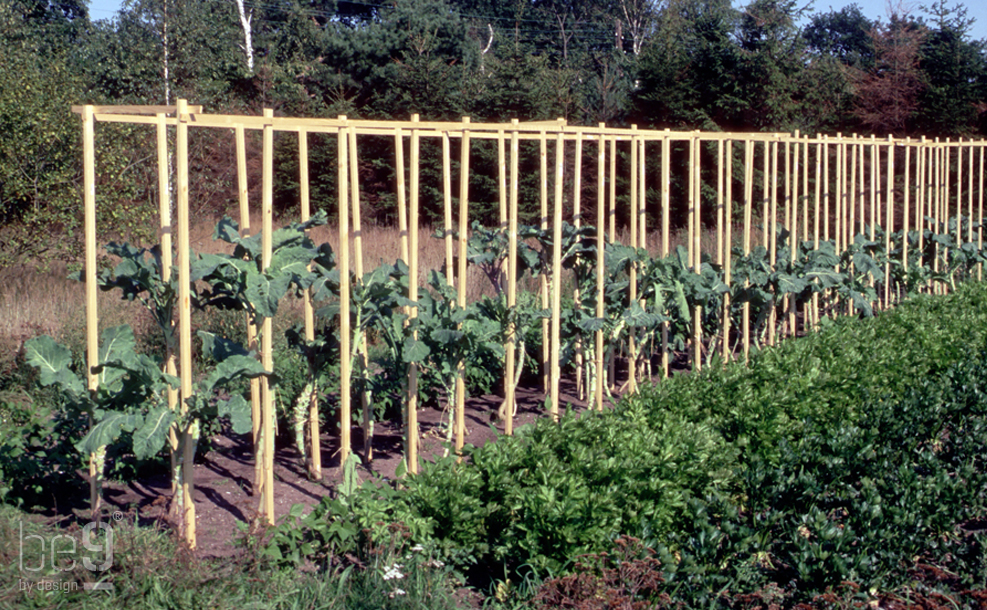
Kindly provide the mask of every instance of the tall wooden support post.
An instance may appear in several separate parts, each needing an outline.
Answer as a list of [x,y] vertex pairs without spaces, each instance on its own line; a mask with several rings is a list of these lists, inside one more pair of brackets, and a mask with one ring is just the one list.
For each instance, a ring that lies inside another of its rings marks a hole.
[[967,217],[967,243],[973,243],[973,229],[975,222],[973,213],[974,205],[974,148],[971,140],[967,147],[969,152],[968,157],[968,179],[967,192],[968,196]]
[[[463,117],[463,130],[461,136],[461,141],[458,228],[458,283],[457,304],[460,309],[466,309],[468,224],[470,149],[469,117]],[[455,449],[457,456],[461,456],[465,437],[465,363],[461,358],[456,365],[457,374],[456,385],[455,424]]]
[[[667,130],[661,141],[662,146],[661,151],[661,236],[660,257],[665,258],[669,255],[670,217],[670,171],[671,141]],[[664,379],[669,377],[669,322],[662,322],[662,369]]]
[[[409,286],[408,299],[415,304],[410,307],[409,322],[418,317],[419,245],[419,194],[420,166],[419,161],[420,137],[418,129],[412,128],[410,137],[409,198]],[[408,385],[405,418],[405,463],[408,472],[414,474],[418,472],[418,426],[417,415],[418,393],[418,366],[414,363],[408,363]],[[412,123],[417,123],[420,117],[416,114],[412,116]],[[418,331],[413,330],[413,340],[418,340]]]
[[400,257],[407,265],[410,261],[409,244],[409,234],[407,201],[405,167],[404,140],[404,130],[400,127],[396,127],[394,135],[395,153],[395,185],[397,198],[398,216],[400,240]]
[[616,241],[616,211],[617,189],[617,137],[612,137],[610,141],[610,154],[609,175],[610,179],[609,188],[609,201],[608,218],[609,226],[607,239],[608,243],[612,243]]
[[[322,470],[318,400],[318,389],[314,384],[316,371],[310,369],[309,373],[312,389],[308,406],[309,451],[308,466],[308,476],[311,480],[318,481],[322,479]],[[310,202],[308,153],[308,135],[305,129],[301,129],[298,134],[299,140],[299,182],[300,218],[302,222],[308,221],[311,215]],[[303,294],[303,310],[306,341],[311,344],[315,339],[315,332],[314,311],[311,288],[306,288]]]
[[962,246],[962,222],[963,216],[962,212],[963,168],[963,138],[959,138],[956,147],[957,152],[955,190],[956,207],[955,240],[957,247]]
[[[799,235],[799,213],[800,193],[799,189],[800,165],[800,145],[797,131],[793,137],[792,147],[793,151],[792,176],[792,214],[789,240],[790,246],[789,250],[790,256],[789,262],[793,265],[796,260],[800,242]],[[789,335],[793,337],[797,335],[797,299],[793,296],[790,301],[788,310],[789,330]]]
[[[776,268],[777,256],[777,213],[778,203],[777,199],[778,189],[778,140],[770,141],[771,166],[770,173],[770,209],[764,221],[764,225],[768,240],[769,261],[772,268]],[[768,322],[768,344],[774,347],[776,340],[777,310],[776,296],[772,296],[771,307]]]
[[[647,196],[646,179],[646,147],[644,138],[638,138],[637,142],[638,154],[637,172],[634,178],[638,184],[638,203],[636,211],[638,218],[638,241],[634,246],[643,250],[647,251],[647,226],[646,203]],[[643,358],[639,357],[643,361],[645,368],[639,375],[648,375],[650,380],[651,367],[650,362],[653,351],[653,343],[649,346],[642,344],[638,346],[639,350],[649,349],[647,356]],[[646,300],[642,298],[638,301],[642,308],[646,307]]]
[[[822,188],[822,169],[821,162],[823,154],[822,134],[817,134],[817,138],[815,164],[815,197],[814,201],[813,230],[814,228],[813,246],[815,250],[819,250],[820,236],[820,225],[821,219],[820,215]],[[813,330],[818,330],[819,318],[819,296],[817,292],[813,292],[811,310],[812,326]]]
[[894,193],[895,155],[893,135],[888,137],[886,172],[885,203],[885,251],[889,259],[885,266],[884,291],[884,308],[891,308],[891,291],[890,287],[891,281],[890,265],[891,243],[891,236],[894,230]]
[[[985,149],[984,143],[982,141],[978,146],[980,154],[979,159],[979,170],[978,207],[977,222],[978,226],[977,235],[978,250],[983,251],[983,228],[984,216],[983,212],[984,194],[984,181],[985,161],[984,157]],[[982,277],[983,263],[978,263],[977,267],[978,281],[982,281]]]
[[[262,499],[261,512],[270,526],[275,524],[274,496],[273,483],[275,415],[269,377],[261,377],[261,394],[263,461],[264,482],[262,488]],[[263,125],[262,179],[262,244],[261,253],[263,271],[269,266],[273,252],[273,141],[274,133],[272,120],[273,116],[273,109],[264,109],[264,118],[269,120]],[[261,321],[261,358],[263,367],[269,371],[273,371],[273,333],[272,320],[264,317]]]
[[[724,219],[725,161],[724,157],[725,149],[725,141],[721,137],[717,142],[716,158],[717,176],[716,230],[716,264],[722,269],[724,265],[724,242],[723,225]],[[721,339],[723,345],[728,344],[728,323],[726,319],[725,310],[720,309],[723,331]],[[711,353],[714,351],[711,344]]]
[[911,188],[911,150],[912,146],[910,136],[905,141],[904,154],[905,152],[904,166],[903,213],[902,232],[903,236],[902,241],[902,265],[906,275],[910,264],[908,260],[909,248],[910,218]]
[[[359,161],[356,129],[350,125],[348,132],[348,156],[350,176],[349,182],[351,202],[351,215],[354,280],[362,288],[364,274],[361,217],[361,199],[359,169]],[[372,445],[374,426],[371,391],[367,382],[369,365],[369,352],[367,334],[362,328],[356,328],[354,336],[357,342],[355,348],[361,381],[360,399],[362,415],[362,428],[366,447]]]
[[[543,235],[548,232],[548,178],[547,143],[546,132],[542,131],[539,135],[540,155],[540,216],[539,227]],[[541,319],[542,333],[541,360],[542,388],[547,397],[550,392],[550,360],[551,356],[550,349],[550,319]],[[544,271],[540,276],[540,301],[542,309],[550,309],[549,279]]]
[[[513,119],[511,135],[510,182],[511,187],[508,209],[508,264],[507,287],[507,311],[514,311],[516,306],[517,282],[517,237],[518,215],[519,165],[519,134],[517,130],[518,120]],[[518,330],[512,318],[507,331],[505,406],[505,434],[509,436],[513,434],[513,423],[516,387],[516,373],[515,366],[517,334]]]
[[[583,142],[584,134],[580,131],[576,131],[573,173],[573,225],[578,231],[582,225],[581,198],[582,160]],[[583,377],[585,362],[585,348],[581,332],[576,338],[574,348],[574,357],[575,363],[577,396],[579,400],[588,400],[585,384],[589,381]],[[581,309],[581,293],[578,283],[573,289],[573,301],[577,309]],[[576,240],[581,243],[581,237]]]
[[[596,317],[603,319],[605,312],[604,302],[605,292],[605,240],[604,231],[606,198],[605,194],[606,184],[606,173],[605,169],[606,153],[606,140],[604,136],[604,124],[601,123],[598,141],[597,160],[597,203],[596,238]],[[596,370],[594,392],[596,409],[601,412],[603,408],[604,385],[606,377],[604,369],[604,338],[602,329],[598,329],[595,334],[595,366]]]
[[[847,196],[847,183],[846,179],[847,163],[846,157],[847,149],[842,133],[837,133],[836,155],[837,155],[836,201],[835,250],[838,257],[847,248],[845,216]],[[839,265],[835,265],[833,270],[839,273]],[[834,298],[836,303],[840,302],[837,294]],[[834,317],[838,315],[839,311],[834,311]]]
[[[340,468],[344,467],[350,456],[351,448],[351,375],[352,359],[350,310],[351,304],[349,205],[349,193],[348,128],[340,127],[337,138],[338,204],[338,220],[339,242],[337,260],[340,278],[340,301],[339,318],[340,340],[340,388],[339,393],[340,415]],[[409,471],[411,471],[413,462],[409,462]]]
[[[630,188],[629,204],[630,246],[637,248],[638,218],[637,210],[638,200],[637,196],[638,186],[637,181],[638,149],[636,136],[632,136],[630,144],[630,174],[629,178]],[[637,391],[637,358],[636,327],[628,325],[628,389],[632,394]],[[637,299],[637,280],[638,266],[635,261],[629,269],[628,301],[626,306],[630,307]],[[636,131],[637,126],[632,124],[632,130]]]
[[847,244],[851,245],[855,243],[855,237],[857,233],[855,222],[856,221],[857,183],[857,168],[858,156],[857,149],[859,148],[856,143],[857,135],[854,133],[852,142],[849,146],[848,151],[850,158],[847,209],[848,224],[847,231]]
[[[178,99],[177,111],[176,153],[177,161],[177,200],[179,299],[178,303],[179,317],[179,369],[181,393],[181,412],[183,416],[187,415],[187,402],[192,396],[191,322],[189,212],[188,119],[187,101]],[[184,538],[189,548],[194,549],[196,545],[195,510],[193,498],[194,480],[194,459],[195,443],[198,439],[197,422],[186,422],[182,437],[182,480],[181,489]]]
[[[250,380],[252,438],[254,453],[254,483],[252,493],[256,496],[262,494],[263,486],[263,453],[261,431],[262,418],[261,401],[261,379],[256,377]],[[246,153],[245,130],[243,124],[239,124],[234,127],[236,145],[239,213],[241,237],[246,237],[250,235],[250,221],[249,198]],[[259,353],[258,340],[258,331],[255,320],[248,312],[246,316],[246,326],[247,348],[252,351]]]
[[[99,363],[98,322],[97,299],[98,292],[97,269],[96,213],[95,204],[95,127],[94,106],[88,105],[82,109],[83,131],[85,233],[86,251],[85,255],[86,299],[86,320],[87,386],[90,392],[95,392],[98,388],[98,376],[93,371]],[[100,481],[102,477],[102,459],[96,452],[89,455],[90,518],[94,521],[100,521],[101,505]],[[94,425],[91,416],[88,425]]]
[[[831,221],[830,210],[830,203],[831,189],[829,161],[830,152],[829,139],[828,135],[822,135],[822,163],[823,167],[822,178],[823,200],[822,221],[823,241],[828,242],[830,239],[830,225]],[[829,294],[824,294],[820,297],[825,307],[829,305]],[[819,315],[817,312],[817,319]]]
[[925,137],[922,136],[916,148],[916,203],[915,224],[918,235],[918,251],[919,253],[918,264],[923,266],[926,265],[924,250],[925,246],[924,241],[924,236],[926,209],[925,205],[926,197],[926,168],[928,156],[928,150]]
[[561,128],[556,136],[555,175],[554,188],[554,204],[552,226],[553,238],[552,261],[550,360],[551,358],[550,379],[550,413],[553,419],[557,421],[559,416],[560,346],[562,268],[561,257],[562,246],[563,190],[563,176],[565,159],[564,150],[564,135]]
[[[172,259],[173,255],[172,238],[173,234],[171,201],[170,174],[169,170],[166,115],[162,113],[156,113],[156,124],[157,164],[161,263],[161,278],[164,284],[169,284],[172,276]],[[173,496],[178,490],[177,468],[179,461],[178,451],[179,447],[177,425],[173,422],[168,431],[171,489]],[[171,338],[166,342],[164,371],[174,377],[178,376],[173,327]],[[173,411],[178,409],[179,391],[169,386],[167,393],[168,407]]]
[[[751,250],[751,233],[753,186],[753,150],[754,142],[750,140],[745,140],[745,174],[743,247],[744,256],[749,255]],[[744,302],[742,313],[743,356],[745,364],[749,364],[750,350],[750,302]]]
[[[728,287],[732,284],[732,206],[733,200],[732,193],[733,153],[733,140],[726,140],[725,145],[725,203],[724,218],[723,255],[724,282]],[[731,320],[731,295],[728,290],[723,296],[723,333],[722,356],[725,365],[731,358],[730,340]]]
[[[695,273],[701,274],[701,242],[702,226],[701,203],[702,196],[701,189],[701,140],[697,131],[690,140],[690,151],[692,160],[690,166],[690,187],[692,219],[691,248],[693,269]],[[702,366],[702,308],[699,304],[693,310],[693,329],[692,346],[693,370],[700,371]]]

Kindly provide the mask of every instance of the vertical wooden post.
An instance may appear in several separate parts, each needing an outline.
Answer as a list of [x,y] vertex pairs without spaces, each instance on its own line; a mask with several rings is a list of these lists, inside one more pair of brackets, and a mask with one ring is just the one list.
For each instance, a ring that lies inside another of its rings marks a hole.
[[[721,138],[717,140],[717,194],[716,217],[716,264],[722,269],[724,265],[724,240],[723,227],[724,218],[725,174],[726,172],[724,154],[725,154],[725,140]],[[720,322],[724,330],[722,337],[723,346],[728,343],[728,336],[726,332],[729,322]],[[726,317],[727,310],[721,310],[721,316]],[[725,258],[729,258],[728,254]]]
[[[660,257],[668,258],[670,246],[669,242],[670,230],[670,172],[671,142],[668,133],[671,130],[665,129],[666,135],[662,138],[661,161],[661,208],[662,220]],[[669,348],[668,344],[669,322],[662,322],[662,360],[663,378],[669,378]]]
[[[361,199],[359,169],[359,160],[356,129],[351,126],[348,130],[348,156],[350,176],[351,215],[354,271],[356,284],[362,287],[364,274],[361,217]],[[365,455],[368,462],[372,459],[372,444],[374,424],[370,390],[366,381],[362,381],[360,395],[362,418],[362,429],[364,441]],[[357,342],[356,349],[361,378],[366,378],[369,365],[369,358],[366,332],[357,327],[355,337]]]
[[911,228],[911,211],[909,208],[911,203],[912,189],[912,138],[905,138],[905,198],[901,230],[902,237],[901,242],[901,266],[907,273],[908,269],[908,234]]
[[[337,261],[340,277],[340,302],[339,317],[340,341],[340,469],[344,467],[350,456],[351,446],[350,432],[351,426],[351,368],[352,358],[350,310],[351,306],[350,285],[350,268],[349,191],[348,128],[340,127],[337,138],[338,144],[337,162],[338,166],[338,220],[339,242]],[[412,471],[412,461],[409,465],[409,471]]]
[[507,175],[505,144],[505,131],[501,128],[497,133],[498,170],[499,202],[499,225],[501,229],[506,229],[508,224],[508,217],[507,204],[508,198],[506,181]]
[[[320,481],[322,476],[320,432],[317,388],[313,386],[309,402],[308,422],[309,426],[309,477],[313,480]],[[300,218],[302,222],[306,222],[311,217],[308,156],[308,139],[306,130],[302,129],[298,133],[299,141],[299,178]],[[306,340],[310,343],[315,341],[315,332],[314,311],[311,288],[306,288],[303,294],[303,308]],[[314,377],[315,371],[309,371],[310,375]]]
[[[577,131],[575,141],[573,192],[573,225],[577,230],[582,227],[581,195],[583,135],[582,131]],[[577,395],[580,400],[586,399],[587,392],[584,383],[583,375],[584,369],[584,346],[581,332],[576,338],[574,347],[576,376]],[[581,294],[579,285],[574,286],[573,301],[576,308],[581,308]],[[577,240],[581,243],[581,237]]]
[[[546,131],[542,131],[539,136],[540,154],[540,215],[539,228],[545,234],[548,230],[548,172]],[[551,356],[550,349],[550,319],[541,319],[542,331],[541,361],[542,389],[547,398],[550,392],[550,360]],[[539,277],[540,289],[541,309],[550,309],[549,281],[547,275],[547,270],[543,270]]]
[[[596,316],[602,320],[605,315],[605,252],[606,242],[604,232],[606,198],[605,194],[606,184],[606,143],[604,132],[605,125],[600,122],[597,157],[597,204],[596,239]],[[595,334],[595,355],[596,381],[594,389],[596,409],[602,412],[603,406],[604,382],[605,378],[604,361],[604,342],[603,329],[598,329]]]
[[[773,139],[770,143],[771,162],[770,177],[771,184],[770,191],[770,209],[765,219],[764,224],[768,239],[769,262],[773,270],[776,266],[777,240],[777,212],[778,204],[777,200],[778,186],[778,141]],[[768,344],[774,347],[776,339],[777,309],[776,297],[772,295],[768,323]]]
[[924,246],[924,235],[926,208],[925,207],[926,172],[927,154],[928,151],[925,136],[922,136],[916,147],[916,203],[915,224],[918,235],[918,249],[919,255],[918,264],[925,265]]
[[959,137],[956,148],[957,153],[956,204],[956,220],[955,241],[958,247],[962,245],[962,197],[963,175],[963,138]]
[[[983,228],[984,216],[983,212],[984,192],[984,173],[985,167],[984,150],[985,146],[982,140],[978,147],[980,151],[979,169],[978,210],[977,218],[978,220],[978,250],[983,251]],[[978,263],[977,269],[978,281],[982,281],[982,277],[983,263]]]
[[[798,228],[800,195],[799,186],[800,164],[801,152],[798,131],[793,134],[792,197],[792,214],[790,234],[790,245],[789,252],[791,265],[796,262],[800,242]],[[797,335],[797,301],[796,297],[790,297],[788,312],[789,328],[789,335],[793,337]]]
[[[750,254],[751,246],[751,233],[753,186],[753,141],[745,140],[745,182],[744,205],[743,253],[745,257]],[[749,364],[750,346],[750,303],[746,301],[743,305],[742,322],[744,364]],[[745,281],[745,286],[749,283]]]
[[[459,208],[458,219],[459,223],[458,236],[458,308],[466,309],[467,269],[469,183],[470,153],[469,117],[462,117],[463,129],[461,137]],[[455,413],[455,449],[457,456],[461,457],[465,436],[465,362],[461,359],[456,363],[457,371]]]
[[608,242],[613,243],[616,239],[616,210],[617,188],[617,139],[615,135],[610,141],[610,173],[609,212],[608,210],[609,225]]
[[[264,480],[262,434],[261,382],[260,378],[250,379],[252,436],[255,464],[255,474],[253,490],[254,495],[263,494]],[[235,128],[237,162],[238,194],[240,225],[240,234],[242,238],[250,235],[250,218],[248,180],[246,158],[245,130],[243,124],[237,124]],[[246,318],[247,349],[260,353],[258,347],[258,330],[254,319],[248,312]]]
[[556,135],[555,176],[554,189],[554,204],[552,225],[553,237],[551,303],[551,337],[550,356],[551,360],[550,377],[550,414],[557,422],[559,413],[560,348],[561,301],[562,271],[561,255],[562,247],[563,190],[563,179],[565,158],[564,147],[564,134],[561,125]]
[[444,274],[449,286],[454,286],[454,277],[455,273],[451,192],[451,163],[450,140],[448,132],[443,131],[442,136],[442,175],[444,226],[445,264]]
[[856,142],[857,135],[853,134],[853,142],[849,147],[850,163],[850,169],[849,174],[850,182],[847,206],[848,210],[848,245],[854,244],[857,232],[855,223],[856,219],[857,187],[857,178],[858,146]]
[[968,224],[967,231],[967,243],[973,243],[973,234],[974,218],[973,213],[974,191],[974,150],[972,141],[971,139],[967,147],[969,151],[968,158],[968,186],[967,190],[968,196],[968,207],[967,220]]
[[[181,409],[183,416],[187,410],[187,401],[192,395],[191,331],[190,313],[191,309],[190,284],[189,196],[188,138],[188,110],[186,100],[178,100],[176,142],[177,172],[178,260],[179,286],[179,369],[181,384]],[[186,542],[191,550],[196,547],[195,509],[193,498],[195,436],[192,429],[196,424],[187,423],[182,441],[183,450],[182,467],[182,491],[183,526]]]
[[[98,292],[97,269],[96,213],[95,204],[95,127],[94,106],[85,105],[82,112],[83,129],[84,190],[86,259],[85,267],[86,287],[86,355],[87,361],[86,374],[88,391],[95,392],[98,388],[98,376],[93,371],[99,363],[98,322],[97,299]],[[91,520],[99,522],[101,509],[100,480],[102,476],[101,461],[95,452],[88,456],[89,462],[89,477]],[[88,421],[90,428],[93,424],[91,416]]]
[[[517,262],[517,240],[519,169],[519,140],[517,128],[518,122],[516,118],[512,122],[511,140],[510,179],[511,187],[508,212],[508,240],[507,311],[513,311],[516,306]],[[517,329],[514,322],[510,319],[507,334],[505,377],[505,434],[509,436],[513,434],[513,422],[515,398],[515,377],[516,337]]]
[[771,181],[770,177],[771,173],[771,151],[770,153],[771,144],[768,140],[764,140],[764,154],[763,165],[761,213],[762,227],[762,244],[766,251],[769,249],[770,236],[769,235],[768,223],[771,193]]
[[[409,196],[409,289],[408,298],[415,304],[410,308],[409,321],[418,317],[418,309],[419,225],[419,214],[420,166],[419,159],[420,137],[418,128],[412,128],[410,137]],[[414,363],[408,363],[408,392],[406,402],[405,425],[405,464],[408,472],[414,474],[418,472],[418,428],[417,415],[418,393],[418,366]],[[417,123],[420,115],[412,114],[412,122]],[[413,340],[418,340],[418,331],[413,330]]]
[[[156,132],[157,154],[159,213],[160,229],[161,273],[161,279],[166,285],[170,283],[172,274],[172,259],[173,255],[172,238],[173,234],[168,156],[166,113],[156,113]],[[168,431],[170,466],[171,491],[173,495],[178,492],[176,472],[179,461],[178,450],[179,446],[177,426],[173,422]],[[174,340],[173,336],[165,345],[165,362],[164,369],[167,374],[178,377]],[[174,412],[178,407],[179,391],[170,387],[166,390],[169,408]]]
[[[634,248],[638,248],[638,215],[637,211],[638,199],[637,195],[638,189],[637,177],[638,155],[637,136],[632,136],[630,144],[630,169],[629,182],[630,186],[629,207],[630,241],[629,245]],[[637,372],[636,368],[637,360],[636,328],[628,324],[628,389],[630,393],[636,392],[637,378]],[[628,301],[627,306],[631,306],[637,299],[637,275],[638,267],[637,263],[632,263],[629,269]],[[636,131],[638,125],[632,125],[632,129]]]
[[[701,244],[702,226],[701,203],[702,196],[701,187],[702,178],[701,169],[701,139],[697,130],[690,141],[693,158],[692,165],[694,169],[692,173],[693,183],[692,188],[693,206],[693,229],[692,238],[694,242],[692,247],[693,255],[693,265],[695,273],[701,274]],[[702,305],[696,305],[693,311],[693,351],[692,355],[693,361],[693,370],[700,371],[702,367]]]
[[394,138],[395,150],[395,175],[400,241],[400,257],[407,265],[410,261],[409,244],[409,230],[405,176],[404,137],[403,129],[399,126],[395,128]]
[[[815,250],[819,250],[820,236],[820,225],[821,219],[820,214],[822,187],[821,163],[823,154],[822,134],[817,134],[816,154],[815,163],[815,191],[813,225],[814,230],[813,245]],[[818,330],[819,318],[819,294],[813,291],[812,298],[812,326],[813,330]]]
[[[887,172],[886,183],[885,206],[886,217],[885,224],[885,251],[890,260],[891,248],[891,235],[894,230],[894,188],[895,160],[894,141],[893,136],[888,136]],[[891,286],[890,261],[885,264],[884,299],[884,307],[888,309],[891,305]]]
[[[727,286],[731,286],[732,278],[732,185],[733,161],[732,140],[726,140],[725,145],[725,156],[726,160],[725,175],[726,186],[724,220],[724,254],[723,258],[724,282]],[[728,290],[723,296],[723,335],[722,356],[725,365],[731,358],[730,340],[731,307],[731,294]]]

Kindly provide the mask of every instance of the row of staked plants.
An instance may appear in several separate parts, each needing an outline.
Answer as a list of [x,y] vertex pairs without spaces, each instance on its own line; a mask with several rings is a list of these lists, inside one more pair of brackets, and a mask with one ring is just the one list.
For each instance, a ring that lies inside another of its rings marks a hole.
[[621,399],[612,411],[565,414],[558,423],[544,418],[480,448],[467,448],[466,459],[441,458],[400,482],[350,480],[308,513],[298,505],[280,525],[265,552],[274,562],[314,564],[330,572],[360,560],[402,523],[404,544],[429,549],[499,601],[542,607],[603,607],[619,600],[641,607],[846,607],[886,607],[907,602],[929,607],[981,607],[987,596],[987,285],[970,282],[947,296],[922,295],[872,319],[840,318],[817,333],[754,354],[749,366],[733,363],[674,378]]
[[[888,251],[879,226],[872,241],[861,233],[847,250],[837,253],[833,241],[797,243],[793,261],[788,233],[780,232],[775,266],[770,264],[767,250],[759,246],[746,255],[734,248],[731,285],[725,283],[724,269],[705,256],[699,273],[690,267],[684,247],[665,258],[652,258],[647,251],[611,242],[605,245],[605,316],[597,319],[595,276],[597,237],[595,227],[563,225],[562,261],[568,284],[582,295],[565,309],[562,321],[563,366],[583,362],[587,382],[608,371],[593,371],[593,358],[576,358],[598,328],[604,330],[610,363],[631,337],[642,347],[637,356],[646,364],[662,348],[661,331],[667,325],[669,350],[684,350],[693,333],[692,308],[702,307],[703,336],[716,338],[721,332],[723,295],[730,294],[733,315],[738,321],[744,304],[751,305],[754,337],[764,337],[771,310],[787,297],[795,308],[822,292],[840,297],[823,304],[843,303],[859,316],[873,316],[872,305],[882,291],[887,264],[893,293],[907,297],[935,282],[952,287],[973,276],[987,259],[974,242],[955,244],[956,221],[964,235],[970,228],[966,219],[953,219],[937,231],[893,233]],[[193,443],[217,429],[217,422],[228,420],[236,434],[250,429],[250,406],[245,396],[245,380],[267,374],[286,387],[291,380],[288,367],[266,372],[241,336],[199,332],[198,389],[186,415],[168,408],[166,393],[177,386],[176,378],[162,371],[162,361],[176,351],[175,302],[178,294],[177,273],[164,282],[161,251],[111,243],[106,250],[120,261],[99,273],[100,286],[146,305],[160,333],[158,353],[140,354],[133,331],[125,325],[103,330],[99,358],[100,392],[91,394],[68,349],[43,336],[25,343],[25,360],[38,369],[40,384],[58,390],[59,415],[10,435],[0,446],[3,494],[43,488],[46,480],[69,469],[74,455],[63,446],[75,444],[82,455],[130,455],[149,460],[164,450],[170,427],[191,431]],[[535,351],[542,341],[541,321],[549,315],[533,294],[522,293],[517,306],[508,309],[503,288],[508,242],[506,231],[473,225],[468,244],[468,261],[490,279],[494,294],[460,308],[443,272],[434,269],[416,304],[408,299],[408,269],[404,262],[385,263],[360,278],[352,277],[351,305],[354,393],[362,398],[364,434],[370,442],[374,420],[401,417],[406,394],[405,365],[415,362],[422,372],[419,404],[448,403],[456,381],[458,361],[465,360],[469,392],[490,393],[502,377],[504,348],[510,326],[515,326],[518,380],[525,369],[533,373]],[[306,230],[327,221],[324,213],[274,232],[272,261],[263,266],[260,233],[244,238],[233,220],[223,219],[213,235],[231,246],[232,253],[192,256],[193,302],[198,309],[222,309],[241,313],[254,322],[275,316],[285,295],[308,289],[316,302],[319,330],[314,341],[306,341],[300,325],[288,330],[284,340],[307,365],[307,379],[282,392],[282,412],[305,460],[306,406],[312,393],[321,398],[323,418],[334,418],[339,360],[339,274],[330,244],[314,245]],[[552,232],[524,225],[518,229],[518,277],[551,274]],[[630,268],[635,267],[638,300],[629,301]],[[900,259],[905,240],[909,243],[907,269]],[[364,357],[373,342],[375,361]]]

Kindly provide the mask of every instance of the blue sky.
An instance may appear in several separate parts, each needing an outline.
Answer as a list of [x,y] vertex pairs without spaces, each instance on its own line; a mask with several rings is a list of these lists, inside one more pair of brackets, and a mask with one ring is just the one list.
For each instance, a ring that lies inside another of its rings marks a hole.
[[[971,37],[975,39],[987,39],[987,3],[982,0],[969,0],[963,3],[968,11],[968,16],[975,19],[971,32]],[[90,0],[90,15],[92,19],[108,19],[114,16],[122,4],[122,0]],[[886,20],[888,0],[856,0],[867,18]],[[813,6],[813,12],[826,12],[839,9],[852,2],[841,0],[817,0]],[[911,2],[906,1],[903,5],[911,7],[912,14],[920,14],[919,6],[925,1]],[[898,0],[892,0],[896,5]],[[932,0],[927,0],[930,5]]]

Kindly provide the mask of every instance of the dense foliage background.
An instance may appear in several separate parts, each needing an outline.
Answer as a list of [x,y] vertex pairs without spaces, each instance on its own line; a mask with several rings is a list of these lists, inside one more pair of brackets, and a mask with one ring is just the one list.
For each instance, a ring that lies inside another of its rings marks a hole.
[[[280,115],[407,119],[414,112],[427,119],[522,120],[565,119],[574,124],[606,123],[709,130],[829,132],[968,137],[987,131],[987,65],[984,41],[972,40],[964,6],[937,0],[917,12],[872,20],[856,6],[814,13],[791,0],[754,0],[740,8],[725,0],[392,0],[388,2],[336,0],[245,1],[242,21],[237,0],[129,0],[114,20],[91,21],[85,0],[0,0],[0,261],[9,262],[53,247],[30,236],[55,224],[69,239],[76,224],[81,162],[78,119],[69,112],[70,104],[163,104],[183,97],[212,111],[252,112],[271,106]],[[131,237],[150,222],[155,183],[148,160],[152,153],[147,130],[115,127],[100,129],[98,165],[102,220]],[[200,158],[194,173],[222,186],[231,175],[230,163],[216,147],[223,135],[196,137]],[[368,200],[370,218],[393,219],[389,199]],[[200,185],[196,200],[205,208],[216,197]],[[290,197],[291,183],[279,186],[280,198]],[[331,185],[312,184],[316,203],[321,189]],[[373,179],[387,180],[387,171],[374,173]]]

